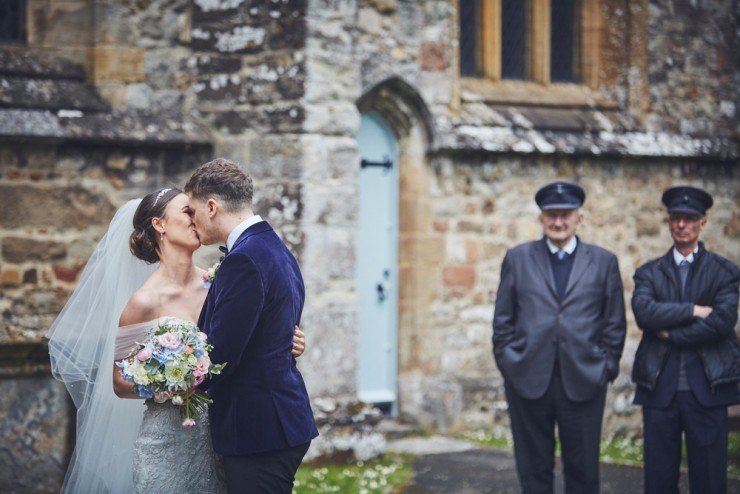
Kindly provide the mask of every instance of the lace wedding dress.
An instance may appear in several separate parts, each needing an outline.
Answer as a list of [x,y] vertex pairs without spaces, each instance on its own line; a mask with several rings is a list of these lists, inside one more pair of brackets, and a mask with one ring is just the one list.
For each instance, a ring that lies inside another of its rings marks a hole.
[[[196,425],[190,428],[183,428],[180,410],[169,402],[161,404],[152,404],[146,406],[138,436],[133,445],[133,493],[138,494],[148,494],[152,492],[172,492],[208,494],[221,494],[226,492],[222,471],[212,447],[207,413],[196,419]],[[159,319],[148,322],[121,327],[117,334],[115,350],[115,359],[125,358],[136,341],[143,341],[148,330],[158,323]]]
[[226,492],[216,456],[212,450],[207,416],[197,418],[195,427],[183,429],[178,409],[169,403],[148,408],[139,400],[118,398],[114,393],[112,383],[113,357],[122,358],[156,321],[124,328],[117,328],[120,315],[132,295],[156,269],[157,265],[149,265],[134,257],[128,249],[134,214],[141,200],[137,199],[126,203],[117,211],[106,232],[89,258],[72,295],[48,331],[50,360],[54,377],[63,382],[77,409],[75,446],[61,491],[65,494],[129,494],[133,492],[164,492],[221,494]]

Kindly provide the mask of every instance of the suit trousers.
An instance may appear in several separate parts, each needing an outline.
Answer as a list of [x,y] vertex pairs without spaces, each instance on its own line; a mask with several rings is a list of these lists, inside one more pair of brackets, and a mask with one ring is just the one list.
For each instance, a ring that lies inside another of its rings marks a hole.
[[552,494],[554,490],[555,427],[556,423],[561,444],[566,494],[597,494],[599,490],[599,456],[602,418],[605,404],[606,383],[593,399],[581,402],[572,401],[566,396],[559,373],[555,372],[544,395],[536,399],[521,398],[507,383],[506,394],[514,443],[514,449],[518,475],[523,494]]
[[651,494],[678,494],[679,472],[680,467],[682,435],[685,434],[690,493],[695,494],[725,494],[727,489],[728,433],[727,406],[705,407],[698,402],[692,391],[677,391],[671,403],[664,408],[643,407],[644,441],[644,492]]
[[234,456],[222,456],[221,458],[226,477],[227,490],[229,494],[291,494],[296,472],[310,446],[310,442],[287,449],[258,454]]

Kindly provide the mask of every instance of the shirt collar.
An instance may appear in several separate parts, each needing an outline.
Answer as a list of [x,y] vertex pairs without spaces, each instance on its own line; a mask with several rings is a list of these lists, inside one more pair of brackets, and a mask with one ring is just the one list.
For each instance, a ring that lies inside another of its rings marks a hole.
[[574,252],[577,246],[577,240],[576,236],[573,236],[564,247],[560,249],[553,244],[550,240],[546,238],[546,243],[549,250],[551,254],[555,254],[560,250],[562,250],[570,255]]
[[229,235],[226,243],[228,251],[231,251],[235,243],[240,236],[245,231],[250,227],[264,220],[259,216],[259,215],[255,215],[245,220],[234,228]]
[[676,265],[680,265],[682,261],[686,260],[689,263],[693,263],[695,259],[695,255],[699,249],[698,244],[697,247],[690,253],[686,256],[683,256],[675,247],[672,249],[674,261]]

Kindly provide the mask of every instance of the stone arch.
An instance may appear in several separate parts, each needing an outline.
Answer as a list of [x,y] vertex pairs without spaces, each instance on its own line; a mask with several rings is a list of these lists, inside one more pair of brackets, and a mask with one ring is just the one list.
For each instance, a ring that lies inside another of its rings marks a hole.
[[393,77],[371,87],[356,101],[360,112],[374,111],[383,117],[391,127],[398,141],[399,203],[398,282],[399,286],[397,339],[398,401],[400,418],[429,425],[428,414],[424,409],[423,391],[420,386],[424,372],[438,365],[427,334],[430,306],[441,290],[444,249],[443,237],[432,228],[430,190],[432,175],[426,157],[434,142],[433,118],[423,99],[413,87],[398,77]]
[[398,77],[392,77],[377,84],[368,89],[357,101],[358,108],[361,112],[372,110],[377,112],[387,120],[400,139],[409,134],[415,126],[420,125],[424,135],[424,140],[427,147],[431,146],[434,137],[432,116],[426,104],[420,94],[404,80]]

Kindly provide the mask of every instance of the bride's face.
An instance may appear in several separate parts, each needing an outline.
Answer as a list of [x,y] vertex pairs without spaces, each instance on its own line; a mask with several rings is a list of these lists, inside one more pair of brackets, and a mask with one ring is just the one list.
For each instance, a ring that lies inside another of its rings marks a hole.
[[181,246],[194,252],[200,245],[200,241],[196,233],[195,227],[192,221],[191,210],[187,194],[182,193],[173,198],[168,204],[165,210],[165,214],[166,240],[173,245]]

